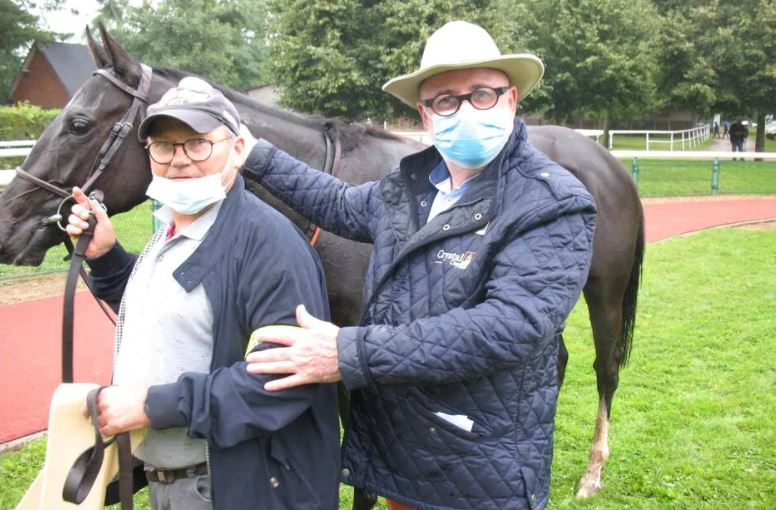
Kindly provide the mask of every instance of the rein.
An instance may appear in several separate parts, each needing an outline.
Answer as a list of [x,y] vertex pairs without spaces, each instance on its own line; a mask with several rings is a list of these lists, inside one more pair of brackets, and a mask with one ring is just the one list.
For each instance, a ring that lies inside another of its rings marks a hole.
[[[68,472],[62,494],[64,500],[79,505],[88,495],[102,466],[105,448],[115,440],[118,447],[119,469],[118,494],[109,497],[111,503],[120,501],[122,510],[133,509],[134,473],[129,434],[125,433],[118,434],[111,441],[105,442],[100,435],[98,424],[97,400],[100,389],[91,391],[87,399],[87,404],[95,430],[95,442],[93,447],[83,453]],[[151,68],[141,64],[141,79],[136,91],[119,80],[113,73],[103,69],[94,71],[133,97],[132,103],[121,119],[113,125],[108,137],[101,148],[82,188],[87,194],[96,181],[104,172],[128,135],[133,132],[133,120],[140,114],[141,103],[146,104],[152,75]],[[79,273],[96,299],[82,266],[86,248],[93,235],[96,220],[92,214],[88,219],[89,227],[78,239],[75,248],[66,236],[65,243],[71,257],[65,290],[62,335],[62,380],[66,383],[73,382],[73,338],[75,290]],[[71,198],[71,194],[18,168],[16,174],[30,182],[63,198],[57,210],[57,214],[44,220],[44,225],[56,224],[61,230],[62,208]],[[96,190],[89,196],[102,202],[102,192]],[[112,321],[102,302],[97,301]]]

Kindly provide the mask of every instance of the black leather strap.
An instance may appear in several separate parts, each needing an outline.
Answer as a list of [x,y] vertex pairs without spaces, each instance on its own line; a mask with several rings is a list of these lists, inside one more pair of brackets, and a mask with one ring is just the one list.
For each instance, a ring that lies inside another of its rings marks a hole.
[[82,270],[82,264],[87,245],[91,241],[96,223],[95,217],[90,215],[88,219],[89,228],[80,235],[71,255],[70,264],[65,287],[62,332],[62,381],[66,383],[73,383],[73,345],[74,323],[74,308],[75,292],[79,274]]
[[126,432],[118,434],[108,441],[104,441],[99,431],[97,404],[99,393],[106,387],[102,386],[91,391],[87,394],[87,405],[95,431],[95,440],[94,445],[85,451],[78,457],[69,471],[64,483],[62,495],[63,500],[75,504],[80,504],[87,498],[103,465],[105,449],[115,442],[118,450],[119,464],[119,498],[122,510],[133,510],[134,478],[133,474],[134,462],[131,451],[130,435]]
[[119,461],[119,493],[122,510],[133,510],[133,496],[134,492],[133,487],[133,460],[129,433],[120,433],[116,437]]
[[88,495],[102,466],[106,444],[102,439],[97,424],[97,413],[96,402],[102,387],[91,391],[87,396],[87,403],[95,428],[95,444],[78,457],[69,471],[64,484],[62,496],[65,501],[78,504],[84,501]]

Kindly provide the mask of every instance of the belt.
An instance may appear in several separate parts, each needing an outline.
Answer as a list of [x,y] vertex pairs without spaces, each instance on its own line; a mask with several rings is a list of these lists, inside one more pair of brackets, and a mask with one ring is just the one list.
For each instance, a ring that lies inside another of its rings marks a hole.
[[155,482],[165,484],[170,484],[180,479],[203,475],[208,473],[208,467],[206,462],[205,462],[192,466],[175,469],[160,469],[152,468],[145,471],[147,478],[150,482]]

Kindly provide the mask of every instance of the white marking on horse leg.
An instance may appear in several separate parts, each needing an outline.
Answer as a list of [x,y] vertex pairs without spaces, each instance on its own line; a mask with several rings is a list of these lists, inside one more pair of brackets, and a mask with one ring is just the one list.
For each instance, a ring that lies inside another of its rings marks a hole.
[[604,400],[600,398],[596,424],[587,470],[578,487],[576,495],[579,498],[587,498],[599,492],[601,488],[601,471],[609,456],[608,437],[609,422]]

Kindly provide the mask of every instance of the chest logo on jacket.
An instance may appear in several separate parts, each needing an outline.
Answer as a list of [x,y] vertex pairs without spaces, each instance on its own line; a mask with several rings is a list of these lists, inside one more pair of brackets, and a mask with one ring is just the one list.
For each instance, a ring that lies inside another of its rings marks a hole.
[[461,253],[447,252],[441,249],[437,253],[435,263],[440,264],[448,264],[459,269],[463,270],[467,268],[474,258],[477,252],[472,251],[468,251]]

